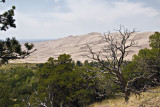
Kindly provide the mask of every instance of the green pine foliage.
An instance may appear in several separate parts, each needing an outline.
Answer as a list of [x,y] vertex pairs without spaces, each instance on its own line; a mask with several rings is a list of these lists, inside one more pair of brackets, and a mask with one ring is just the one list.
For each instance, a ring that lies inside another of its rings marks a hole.
[[133,60],[126,66],[124,70],[125,72],[125,77],[128,81],[136,77],[145,77],[142,79],[140,79],[133,84],[135,89],[140,90],[140,89],[144,89],[144,87],[148,87],[155,86],[159,85],[160,81],[160,50],[159,46],[160,40],[159,42],[160,37],[160,33],[159,32],[155,32],[155,34],[154,34],[149,37],[151,49],[147,49],[147,48],[139,50],[139,52],[138,54],[133,56]]
[[[0,65],[7,63],[8,63],[9,60],[20,59],[24,58],[29,55],[29,54],[33,52],[34,51],[30,52],[29,51],[33,48],[33,44],[31,44],[25,43],[26,50],[21,51],[23,50],[22,49],[20,43],[14,38],[8,38],[5,40],[0,40]],[[15,20],[14,18],[14,14],[15,6],[12,6],[12,9],[11,9],[7,11],[2,14],[0,14],[0,31],[5,31],[9,29],[10,27],[15,28],[16,28]],[[5,0],[0,1],[2,2],[5,3]]]
[[152,49],[158,48],[159,50],[160,48],[160,33],[159,32],[155,32],[154,34],[149,37],[150,42],[149,40],[150,43],[150,47],[152,47]]
[[[115,83],[113,75],[107,75],[103,72],[100,71],[104,69],[102,68],[98,62],[92,62],[86,61],[83,63],[79,61],[75,63],[71,58],[70,54],[61,54],[57,59],[49,58],[47,62],[43,64],[10,64],[5,66],[1,66],[0,73],[0,103],[2,107],[23,107],[28,106],[39,107],[43,106],[56,107],[64,106],[65,107],[84,107],[94,102],[101,101],[107,99],[116,97],[116,94],[122,95],[122,91],[120,86]],[[141,49],[138,54],[133,56],[133,61],[125,61],[122,67],[124,77],[126,81],[134,80],[136,78],[136,81],[134,81],[130,84],[133,90],[141,91],[141,90],[145,91],[146,89],[143,87],[153,87],[159,85],[160,81],[160,50],[157,45],[153,45],[152,49]],[[153,40],[158,38],[150,38],[150,44],[158,44]],[[10,46],[10,42],[6,42],[7,45]],[[17,44],[19,42],[14,41],[13,43]],[[106,65],[109,63],[104,61]],[[144,77],[137,79],[136,77]]]
[[30,69],[22,67],[16,67],[18,68],[13,68],[9,70],[2,70],[1,68],[0,73],[0,94],[1,92],[0,99],[0,103],[2,107],[9,107],[9,106],[11,107],[16,104],[22,105],[23,101],[26,97],[27,96],[32,94],[32,90],[34,86],[35,83],[36,85],[37,80],[33,71]]
[[[98,81],[103,81],[98,78],[96,78],[96,72],[92,72],[94,68],[90,67],[85,68],[87,67],[80,65],[82,66],[76,65],[78,66],[73,66],[73,62],[69,55],[65,54],[63,54],[58,57],[58,60],[54,60],[54,58],[49,58],[48,62],[44,64],[44,66],[40,68],[39,69],[37,73],[39,80],[38,86],[38,90],[39,96],[42,102],[45,102],[45,99],[43,98],[47,98],[48,102],[49,103],[46,103],[47,106],[51,106],[51,103],[48,101],[51,100],[52,101],[54,106],[57,107],[61,106],[59,105],[68,106],[72,106],[79,107],[84,106],[92,102],[96,101],[97,94],[96,91],[100,91],[99,87],[100,88],[105,88],[96,86],[99,85]],[[52,100],[47,97],[50,93],[52,97]]]

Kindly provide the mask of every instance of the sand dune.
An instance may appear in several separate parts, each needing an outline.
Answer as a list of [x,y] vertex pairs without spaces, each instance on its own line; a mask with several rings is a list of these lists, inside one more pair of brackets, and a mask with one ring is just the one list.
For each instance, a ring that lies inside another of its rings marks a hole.
[[[97,44],[93,46],[93,49],[95,49],[95,51],[99,51],[97,50],[101,48],[98,46],[103,46],[104,44],[105,43],[100,43],[99,44],[100,36],[103,36],[103,34],[94,32],[93,33],[89,33],[84,35],[74,36],[70,36],[63,38],[55,40],[40,42],[34,43],[35,47],[37,50],[28,57],[29,58],[13,61],[16,62],[20,62],[37,63],[42,63],[46,62],[49,57],[52,57],[57,58],[59,55],[64,53],[69,54],[73,57],[71,58],[76,61],[79,60],[83,62],[83,61],[88,60],[87,57],[85,57],[82,55],[86,52],[83,50],[83,48],[87,42],[88,43]],[[153,34],[155,32],[144,32],[142,33],[135,33],[131,39],[133,39],[136,41],[138,41],[138,47],[131,48],[132,52],[133,53],[129,53],[129,54],[126,58],[126,60],[131,60],[133,55],[138,53],[139,50],[143,48],[149,48],[149,36]],[[116,34],[115,32],[114,34]]]

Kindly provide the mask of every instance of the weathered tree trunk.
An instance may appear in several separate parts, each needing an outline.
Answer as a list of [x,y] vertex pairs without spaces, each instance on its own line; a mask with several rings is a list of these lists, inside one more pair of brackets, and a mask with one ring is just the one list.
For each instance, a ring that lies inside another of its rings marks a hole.
[[122,71],[117,71],[117,74],[123,88],[123,91],[125,95],[124,98],[125,98],[125,102],[129,103],[128,102],[131,90],[128,88],[128,85],[124,78],[124,77],[120,72]]
[[125,97],[125,101],[127,104],[129,99],[130,93],[130,89],[126,89],[125,91],[125,95],[124,99]]
[[[115,81],[120,87],[122,91],[125,95],[124,97],[126,102],[128,102],[130,94],[131,91],[129,86],[128,85],[127,81],[125,79],[124,75],[121,71],[121,67],[123,70],[124,64],[124,59],[128,54],[131,51],[127,49],[131,48],[129,47],[137,46],[137,42],[136,42],[133,40],[129,40],[129,39],[135,32],[134,28],[133,31],[129,31],[128,29],[124,28],[124,26],[120,26],[120,29],[115,31],[118,31],[120,35],[113,35],[109,32],[108,34],[103,34],[105,35],[101,38],[100,42],[105,43],[106,43],[106,45],[101,47],[103,49],[98,52],[94,51],[93,51],[92,47],[88,44],[86,44],[87,48],[89,48],[85,51],[87,51],[91,54],[90,55],[86,54],[87,57],[94,60],[98,61],[104,69],[104,71],[103,72],[110,75],[115,76]],[[107,61],[108,63],[108,65],[106,65],[104,61]],[[126,42],[129,41],[130,43]],[[125,32],[122,32],[123,31]]]

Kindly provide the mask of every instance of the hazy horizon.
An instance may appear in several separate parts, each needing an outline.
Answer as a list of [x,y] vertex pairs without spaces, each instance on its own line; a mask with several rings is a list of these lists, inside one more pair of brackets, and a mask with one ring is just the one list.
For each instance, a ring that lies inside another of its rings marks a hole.
[[16,22],[17,28],[15,29],[11,28],[5,32],[0,31],[1,38],[11,37],[15,37],[18,39],[42,39],[44,38],[49,39],[51,38],[56,39],[65,37],[71,35],[82,35],[91,32],[98,32],[102,33],[108,31],[108,30],[113,31],[113,29],[118,29],[120,24],[124,26],[129,29],[137,28],[140,32],[153,31],[160,31],[160,9],[159,4],[160,6],[160,0],[103,0],[33,0],[35,1],[27,0],[16,0],[11,1],[6,1],[6,3],[0,3],[0,14],[8,10],[14,5],[16,6],[15,15]]

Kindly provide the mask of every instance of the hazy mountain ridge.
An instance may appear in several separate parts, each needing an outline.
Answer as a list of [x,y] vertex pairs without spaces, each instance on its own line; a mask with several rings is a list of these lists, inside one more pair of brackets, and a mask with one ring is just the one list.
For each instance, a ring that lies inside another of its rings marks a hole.
[[[87,57],[82,56],[85,52],[83,49],[86,43],[90,43],[97,44],[93,46],[93,48],[96,52],[97,51],[101,48],[99,47],[104,45],[104,43],[99,42],[100,38],[100,36],[103,36],[103,34],[95,32],[91,32],[93,33],[89,33],[84,35],[72,36],[70,36],[55,40],[45,41],[38,42],[32,43],[36,46],[35,47],[37,50],[28,57],[28,58],[20,60],[14,61],[15,62],[20,62],[37,63],[42,63],[47,61],[49,57],[52,57],[57,58],[59,55],[64,53],[69,54],[71,55],[73,60],[77,61],[78,60],[82,61],[89,60]],[[130,39],[130,40],[132,39],[138,42],[138,46],[140,47],[133,47],[131,50],[133,51],[124,59],[128,60],[131,60],[133,55],[138,53],[139,50],[143,48],[149,48],[149,36],[155,33],[153,32],[144,32],[142,33],[135,33]],[[117,33],[113,33],[113,35],[117,35]]]

